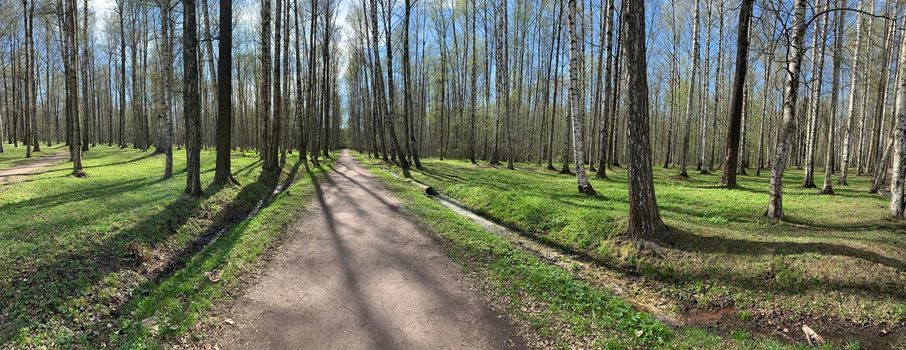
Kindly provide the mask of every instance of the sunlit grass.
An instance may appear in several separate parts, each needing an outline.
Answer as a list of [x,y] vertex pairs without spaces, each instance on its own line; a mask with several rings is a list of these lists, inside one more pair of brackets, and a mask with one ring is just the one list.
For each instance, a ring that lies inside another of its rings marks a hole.
[[784,208],[787,222],[774,226],[762,217],[767,203],[768,176],[741,176],[738,190],[719,189],[719,174],[701,176],[695,172],[689,181],[674,179],[675,169],[655,168],[656,193],[662,216],[671,231],[662,237],[667,243],[666,258],[629,255],[613,239],[625,231],[628,214],[626,172],[621,169],[608,172],[610,180],[591,180],[599,195],[590,198],[578,193],[574,177],[547,171],[533,164],[518,164],[516,171],[471,165],[468,161],[424,159],[425,171],[413,171],[414,177],[482,214],[536,236],[550,243],[583,253],[609,266],[641,273],[660,294],[690,307],[706,309],[730,305],[759,315],[776,311],[791,319],[800,317],[845,319],[873,324],[898,323],[906,319],[906,229],[904,223],[888,220],[886,198],[868,193],[868,177],[854,177],[849,187],[836,186],[836,196],[817,195],[817,190],[801,188],[802,171],[790,170],[785,178]]
[[[179,270],[181,257],[194,253],[193,243],[198,237],[215,232],[219,226],[231,223],[272,192],[274,182],[260,178],[260,159],[253,153],[233,153],[233,174],[242,185],[219,188],[207,187],[202,199],[193,199],[182,195],[185,184],[185,151],[174,151],[174,178],[162,180],[164,157],[136,150],[111,147],[97,147],[86,153],[83,164],[89,177],[79,180],[68,175],[71,164],[65,163],[19,183],[0,187],[0,311],[0,343],[34,346],[49,345],[65,347],[87,344],[98,346],[108,339],[117,337],[114,331],[121,326],[132,327],[133,323],[121,318],[140,317],[144,309],[134,315],[124,310],[135,308],[129,302],[137,295],[145,295],[161,288],[156,281],[157,276],[165,277],[174,269]],[[233,233],[226,248],[218,239],[221,252],[229,252],[237,246],[257,251],[254,256],[276,235],[271,228],[263,229],[257,224],[244,222],[245,231],[230,231],[259,237],[253,243],[235,244],[240,239]],[[202,183],[208,187],[213,177],[214,151],[205,149],[202,153]],[[293,190],[310,182],[304,167],[297,172],[303,178]],[[191,289],[196,280],[177,283],[176,289]],[[296,163],[296,157],[287,159],[287,171]],[[182,314],[193,315],[197,307],[190,312],[185,304]]]

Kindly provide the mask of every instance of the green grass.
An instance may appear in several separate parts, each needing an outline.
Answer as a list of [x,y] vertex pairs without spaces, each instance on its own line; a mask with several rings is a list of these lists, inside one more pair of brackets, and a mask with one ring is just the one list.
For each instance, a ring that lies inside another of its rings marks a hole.
[[[0,344],[15,347],[94,347],[117,344],[139,348],[152,346],[185,330],[225,289],[234,287],[239,274],[248,268],[291,219],[291,214],[307,202],[308,177],[323,170],[296,169],[300,179],[253,218],[240,222],[200,252],[198,238],[216,232],[218,227],[232,223],[273,192],[276,181],[260,176],[260,162],[254,153],[233,153],[233,173],[241,185],[218,188],[208,187],[202,199],[192,199],[182,194],[185,184],[185,151],[175,151],[174,178],[163,181],[163,157],[136,150],[98,147],[85,154],[84,165],[88,179],[76,179],[68,176],[70,164],[63,164],[22,182],[0,188],[0,251]],[[214,151],[207,150],[202,152],[202,183],[208,186],[213,178]],[[215,267],[224,271],[223,280],[215,285],[202,283],[203,273]],[[156,309],[160,332],[152,334],[140,326],[140,321],[154,314]],[[297,158],[289,157],[285,172],[292,170]]]
[[784,201],[786,222],[778,225],[769,224],[762,216],[767,204],[768,177],[741,176],[738,190],[718,189],[719,175],[693,175],[691,180],[676,180],[674,169],[655,168],[656,193],[662,216],[671,231],[664,236],[668,244],[664,258],[633,254],[615,240],[625,229],[628,215],[626,173],[621,169],[609,172],[610,180],[591,182],[600,195],[590,197],[577,193],[574,177],[546,171],[532,164],[517,164],[517,171],[470,165],[469,161],[424,159],[425,171],[413,171],[414,178],[435,188],[480,214],[534,235],[547,243],[583,254],[609,267],[644,276],[645,286],[685,307],[707,310],[732,305],[762,322],[766,319],[785,322],[831,319],[842,322],[863,323],[879,327],[904,322],[906,316],[906,225],[888,219],[886,198],[867,193],[867,177],[853,177],[849,187],[836,186],[836,196],[817,195],[815,189],[801,189],[802,172],[794,170],[786,173]]
[[[408,211],[424,226],[444,239],[446,253],[472,273],[477,274],[484,283],[481,289],[501,299],[507,313],[530,324],[533,332],[537,333],[545,347],[558,348],[591,348],[614,349],[638,348],[709,349],[799,349],[805,347],[783,344],[742,333],[734,337],[722,337],[698,328],[670,329],[649,314],[634,310],[632,306],[609,292],[591,287],[586,283],[572,277],[568,271],[546,263],[516,247],[509,241],[456,214],[424,195],[418,187],[386,171],[378,161],[366,159],[359,154],[358,159],[367,165],[402,201]],[[436,166],[438,162],[429,160],[428,164]]]

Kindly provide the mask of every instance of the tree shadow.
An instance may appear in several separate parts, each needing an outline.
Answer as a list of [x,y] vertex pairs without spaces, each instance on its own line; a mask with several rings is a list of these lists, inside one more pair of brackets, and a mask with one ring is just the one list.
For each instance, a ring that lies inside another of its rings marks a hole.
[[[180,195],[156,213],[118,232],[93,240],[89,237],[80,245],[54,256],[49,256],[12,272],[8,278],[0,278],[0,309],[5,311],[0,317],[0,343],[9,343],[21,333],[40,328],[50,322],[62,322],[66,328],[95,337],[110,336],[102,333],[79,332],[92,329],[107,320],[115,320],[120,308],[133,298],[132,290],[146,290],[185,265],[189,258],[232,226],[244,220],[269,204],[278,193],[279,179],[270,174],[262,173],[255,182],[246,185],[216,213],[206,212],[207,202],[223,188],[212,185],[206,188],[201,198]],[[1,210],[31,210],[66,204],[72,201],[97,200],[121,195],[165,180],[146,177],[111,186],[102,184],[86,189],[33,199],[4,206]],[[89,320],[79,319],[79,312],[73,313],[74,304],[84,302],[88,305],[87,315],[100,318]],[[126,294],[110,299],[102,294],[105,286]],[[186,237],[177,237],[184,229],[202,232]],[[294,177],[300,165],[298,163],[291,172]],[[141,283],[130,287],[129,281]]]
[[686,231],[674,229],[667,235],[665,240],[673,248],[690,253],[705,254],[727,254],[757,256],[797,255],[810,253],[824,255],[842,256],[859,259],[893,268],[902,271],[906,271],[906,261],[899,259],[882,255],[871,251],[860,249],[845,245],[822,242],[759,241],[723,237],[719,236],[706,236],[694,234]]
[[[83,166],[83,169],[96,169],[108,167],[128,164],[137,162],[159,155],[154,153],[148,153],[138,157],[128,160],[102,164],[86,166]],[[64,168],[62,169],[55,169],[42,171],[33,173],[27,175],[31,176],[63,172],[68,172],[66,173],[73,171],[69,168]],[[64,164],[71,161],[67,160]]]
[[[288,173],[294,175],[280,185],[277,172],[267,173],[263,171],[255,181],[243,186],[239,194],[216,215],[215,223],[211,224],[204,234],[197,237],[179,251],[176,258],[140,287],[139,291],[154,291],[161,294],[150,295],[150,300],[155,301],[176,299],[181,310],[191,309],[193,304],[204,299],[214,285],[205,274],[212,266],[223,266],[235,251],[236,246],[242,243],[248,226],[259,211],[267,207],[292,184],[300,168],[304,167],[304,171],[314,178],[317,177],[307,163],[303,161],[296,163]],[[136,294],[119,314],[131,317],[148,317],[158,312],[157,305],[141,304],[133,302],[141,296]],[[161,331],[161,336],[165,337],[175,332],[173,327],[186,326],[194,319],[180,315],[168,321],[177,322]],[[132,323],[124,330],[133,336],[147,331],[140,323]],[[165,287],[156,288],[162,283],[172,286],[192,285],[197,287],[190,290],[175,290]],[[212,183],[204,192],[217,191],[231,185]],[[103,334],[99,337],[111,336]]]

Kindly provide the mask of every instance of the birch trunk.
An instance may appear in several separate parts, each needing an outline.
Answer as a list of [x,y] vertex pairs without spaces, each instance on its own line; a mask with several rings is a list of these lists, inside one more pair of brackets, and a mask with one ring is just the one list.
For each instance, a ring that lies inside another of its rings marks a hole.
[[[835,34],[833,62],[832,85],[830,106],[831,110],[828,119],[828,125],[827,148],[825,158],[825,171],[823,185],[820,194],[834,194],[832,179],[835,165],[836,141],[836,132],[837,110],[840,91],[840,86],[842,66],[842,61],[841,56],[843,45],[844,20],[843,11],[839,11],[835,18]],[[837,0],[837,6],[839,7],[843,5],[844,0]]]
[[629,187],[629,220],[627,234],[632,240],[651,239],[667,229],[660,216],[656,199],[651,166],[651,148],[649,138],[649,113],[646,40],[644,0],[627,0],[624,4],[624,20],[628,37],[625,43],[626,64],[629,90],[634,93],[627,94],[628,105],[628,141],[632,148],[627,166]]
[[696,81],[698,71],[700,51],[700,36],[699,23],[700,21],[699,0],[694,0],[694,6],[693,38],[692,67],[689,89],[687,96],[685,123],[682,150],[680,160],[678,176],[684,178],[688,178],[687,167],[687,160],[689,149],[692,125],[692,116],[694,108]]
[[580,101],[583,93],[580,89],[580,70],[580,46],[583,41],[578,30],[577,19],[576,0],[569,0],[569,12],[570,44],[570,83],[569,87],[570,93],[570,113],[572,125],[572,134],[574,155],[576,167],[576,174],[579,192],[589,195],[594,195],[595,191],[589,182],[585,171],[584,160],[584,147],[582,133],[582,125],[584,112],[585,108]]
[[[896,112],[896,122],[894,130],[894,144],[893,171],[891,179],[890,192],[890,212],[893,217],[902,219],[906,210],[906,193],[904,193],[904,187],[906,187],[906,70],[904,65],[901,64],[897,66],[899,71],[897,83]],[[906,62],[906,45],[901,45],[900,49],[898,62]]]
[[795,0],[793,21],[791,31],[791,41],[789,49],[787,72],[788,76],[786,81],[782,123],[777,142],[772,169],[769,192],[769,202],[766,215],[773,223],[783,219],[782,195],[783,175],[787,162],[789,144],[795,121],[796,115],[797,95],[799,84],[801,63],[804,52],[805,16],[806,0]]
[[[821,20],[820,27],[815,30],[813,57],[814,66],[812,70],[813,78],[810,101],[810,114],[808,118],[805,173],[803,187],[808,188],[815,188],[814,177],[814,173],[818,133],[818,123],[820,112],[820,105],[824,58],[824,53],[826,46],[826,35],[829,19],[826,13]],[[820,11],[827,9],[829,2],[824,2]]]
[[607,0],[606,9],[604,13],[603,26],[604,50],[606,50],[603,81],[604,86],[603,95],[601,101],[602,105],[600,108],[602,112],[601,118],[598,168],[596,174],[596,179],[607,179],[606,171],[608,155],[607,153],[609,141],[608,135],[610,120],[612,116],[611,110],[613,86],[611,77],[613,69],[613,26],[614,0]]
[[[855,119],[857,95],[861,82],[860,78],[863,46],[862,43],[864,35],[864,15],[859,12],[856,29],[857,37],[854,57],[854,61],[852,65],[851,82],[847,120],[843,137],[843,147],[841,163],[841,174],[838,183],[845,186],[847,185],[848,171],[852,150],[852,144],[853,124]],[[865,9],[864,0],[859,0],[857,7],[859,11]]]

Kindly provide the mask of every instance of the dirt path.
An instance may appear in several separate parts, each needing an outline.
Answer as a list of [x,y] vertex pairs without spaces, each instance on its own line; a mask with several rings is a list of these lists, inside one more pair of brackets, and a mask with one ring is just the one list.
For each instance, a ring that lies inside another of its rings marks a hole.
[[56,153],[38,158],[34,158],[21,161],[14,167],[6,170],[0,170],[0,185],[5,185],[21,181],[28,177],[28,176],[38,174],[44,169],[55,165],[69,159],[69,152],[61,151]]
[[492,349],[524,347],[515,328],[504,318],[492,311],[463,279],[463,274],[458,266],[447,258],[433,239],[424,233],[401,211],[399,201],[362,166],[345,154],[336,162],[335,169],[318,187],[316,201],[294,230],[293,235],[278,254],[272,264],[228,313],[234,326],[226,325],[217,345],[229,349],[267,348],[276,349]]

